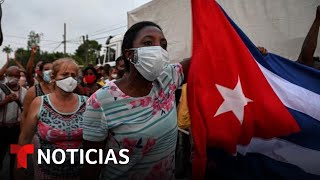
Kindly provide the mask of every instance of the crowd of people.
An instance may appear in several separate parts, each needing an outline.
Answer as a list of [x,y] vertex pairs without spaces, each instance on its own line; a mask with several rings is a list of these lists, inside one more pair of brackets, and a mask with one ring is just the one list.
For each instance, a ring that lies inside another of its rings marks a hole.
[[[8,66],[10,60],[8,55],[7,62],[0,71],[1,87],[0,93],[1,97],[0,106],[1,125],[0,130],[2,137],[10,137],[1,139],[1,161],[2,163],[10,144],[34,144],[35,149],[85,149],[97,148],[106,149],[111,148],[116,150],[123,149],[129,149],[130,164],[124,165],[109,164],[104,166],[82,165],[78,164],[71,167],[68,163],[60,165],[37,164],[37,152],[33,156],[33,166],[28,171],[22,172],[14,169],[15,156],[10,155],[10,178],[15,177],[19,179],[27,177],[37,179],[68,179],[93,178],[112,179],[132,177],[140,179],[151,178],[160,172],[168,178],[174,177],[174,161],[177,136],[177,120],[175,100],[175,90],[186,80],[189,64],[189,59],[177,64],[169,64],[167,48],[167,42],[159,26],[151,22],[141,22],[131,27],[124,36],[122,51],[122,56],[117,59],[115,68],[107,64],[101,67],[89,65],[82,70],[73,59],[67,57],[51,62],[41,61],[35,65],[35,56],[37,49],[33,48],[26,68],[17,63],[17,66]],[[67,161],[71,156],[66,156]]]
[[[90,65],[82,70],[72,58],[64,58],[51,62],[42,61],[35,65],[35,58],[36,48],[32,49],[31,55],[26,69],[15,59],[17,65],[8,67],[9,61],[9,55],[6,63],[0,71],[0,133],[1,141],[0,156],[1,166],[10,144],[34,144],[35,149],[94,149],[112,149],[116,151],[126,148],[131,162],[125,165],[110,164],[102,165],[81,165],[77,162],[73,165],[68,164],[56,165],[37,164],[37,154],[33,154],[34,158],[33,167],[29,167],[29,172],[19,172],[14,167],[15,156],[10,155],[10,177],[20,179],[30,176],[35,179],[113,179],[173,179],[176,172],[175,156],[181,153],[175,149],[183,143],[177,145],[178,129],[187,135],[190,128],[186,97],[186,85],[183,86],[181,100],[177,114],[176,90],[187,82],[190,61],[190,57],[176,64],[170,64],[167,50],[167,42],[160,27],[156,23],[144,21],[136,24],[129,28],[125,34],[122,46],[122,56],[117,59],[115,68],[107,64],[101,67]],[[298,62],[314,67],[313,56],[319,29],[320,19],[318,7],[317,17],[307,37]],[[259,48],[262,54],[267,54],[266,48]],[[99,158],[92,156],[92,160]],[[68,155],[65,159],[71,159]]]

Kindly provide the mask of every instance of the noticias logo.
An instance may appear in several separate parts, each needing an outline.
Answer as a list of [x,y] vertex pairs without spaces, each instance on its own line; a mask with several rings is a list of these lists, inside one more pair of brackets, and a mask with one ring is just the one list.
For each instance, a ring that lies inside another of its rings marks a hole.
[[[127,149],[121,149],[118,154],[119,156],[116,155],[113,149],[109,149],[104,159],[104,149],[90,149],[86,151],[82,149],[65,149],[67,150],[60,149],[56,149],[51,152],[51,150],[47,149],[45,154],[41,149],[37,149],[37,155],[38,153],[37,160],[38,164],[42,164],[44,162],[47,164],[51,164],[51,159],[54,164],[61,164],[65,163],[67,154],[68,152],[70,155],[70,164],[75,164],[75,153],[79,153],[80,162],[78,163],[82,164],[86,163],[94,165],[95,164],[108,164],[110,160],[115,164],[128,164],[130,160],[129,157],[124,153],[128,153],[130,151]],[[34,155],[34,144],[28,144],[23,146],[15,144],[10,144],[10,154],[17,154],[17,168],[27,168],[27,154]],[[98,160],[93,160],[95,161],[90,160],[90,154],[94,153],[98,155]],[[123,158],[123,160],[117,160],[117,157]],[[59,157],[59,160],[56,158]]]

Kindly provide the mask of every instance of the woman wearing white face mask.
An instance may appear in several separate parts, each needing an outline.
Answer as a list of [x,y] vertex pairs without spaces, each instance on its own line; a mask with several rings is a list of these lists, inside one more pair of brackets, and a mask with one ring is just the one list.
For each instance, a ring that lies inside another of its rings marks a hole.
[[25,73],[26,75],[25,71],[21,70],[20,74],[19,85],[22,87],[27,88],[27,83]]
[[40,79],[40,83],[36,84],[28,89],[23,105],[24,109],[22,116],[21,124],[23,124],[24,123],[27,116],[28,111],[32,102],[36,97],[51,93],[53,89],[53,84],[52,86],[51,82],[52,62],[43,62],[39,67],[39,69],[41,73],[38,78]]
[[111,67],[109,71],[109,81],[112,81],[118,79],[118,69],[117,71],[116,67]]
[[[23,145],[31,143],[34,136],[35,136],[34,141],[35,149],[40,148],[45,152],[45,149],[50,149],[52,153],[56,148],[63,149],[79,149],[82,144],[82,115],[85,110],[86,101],[87,97],[74,94],[73,92],[77,85],[76,79],[78,75],[78,66],[73,59],[65,58],[56,61],[53,63],[51,80],[54,85],[54,89],[52,93],[36,98],[31,104],[25,124],[23,124],[21,133],[19,139],[19,144]],[[34,155],[35,165],[35,179],[79,179],[80,170],[80,166],[78,154],[75,154],[75,164],[70,166],[70,154],[66,156],[65,163],[58,165],[51,164],[49,165],[38,165],[37,160],[37,154]]]
[[84,143],[84,148],[103,148],[112,149],[117,152],[121,149],[129,149],[128,155],[131,163],[125,165],[118,165],[110,163],[104,166],[97,167],[85,166],[83,173],[83,178],[97,178],[100,174],[100,179],[174,179],[174,171],[175,151],[177,135],[177,118],[175,102],[175,91],[183,82],[187,77],[189,60],[175,64],[169,64],[169,57],[166,49],[167,42],[160,27],[152,22],[141,22],[132,26],[126,33],[123,40],[122,53],[126,61],[126,66],[130,71],[128,76],[117,81],[113,82],[109,82],[101,89],[91,96],[87,103],[87,109],[84,115],[84,127],[83,131]]
[[103,82],[105,82],[105,84],[106,84],[110,82],[111,81],[116,81],[118,78],[118,71],[116,67],[110,67],[109,72],[109,78]]

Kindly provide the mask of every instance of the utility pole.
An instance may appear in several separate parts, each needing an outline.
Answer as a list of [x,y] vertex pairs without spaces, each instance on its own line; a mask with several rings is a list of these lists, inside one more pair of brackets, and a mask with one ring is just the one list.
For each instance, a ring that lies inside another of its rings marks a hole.
[[88,41],[88,35],[84,36],[82,36],[85,49],[85,62],[87,66],[88,64],[88,50],[89,46]]
[[86,37],[86,60],[88,64],[88,59],[89,61],[88,56],[89,52],[88,54],[89,49],[88,36],[87,34]]
[[64,23],[64,36],[63,34],[64,41],[63,39],[64,47],[64,55],[66,58],[66,23]]

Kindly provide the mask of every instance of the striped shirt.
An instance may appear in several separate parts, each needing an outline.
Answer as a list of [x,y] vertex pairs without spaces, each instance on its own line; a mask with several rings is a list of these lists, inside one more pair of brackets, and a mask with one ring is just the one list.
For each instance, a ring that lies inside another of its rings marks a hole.
[[[102,88],[90,97],[87,102],[87,106],[83,122],[83,136],[85,140],[92,141],[102,141],[106,140],[106,149],[112,149],[117,153],[121,149],[129,149],[128,154],[130,161],[127,165],[115,164],[111,161],[104,167],[101,173],[101,179],[146,179],[150,178],[155,179],[170,179],[174,178],[174,172],[175,150],[177,135],[177,117],[175,101],[175,90],[183,83],[183,73],[181,64],[172,64],[167,66],[162,74],[153,82],[153,86],[148,96],[140,97],[131,97],[123,93],[114,82],[109,82]],[[119,156],[119,160],[124,160]]]

